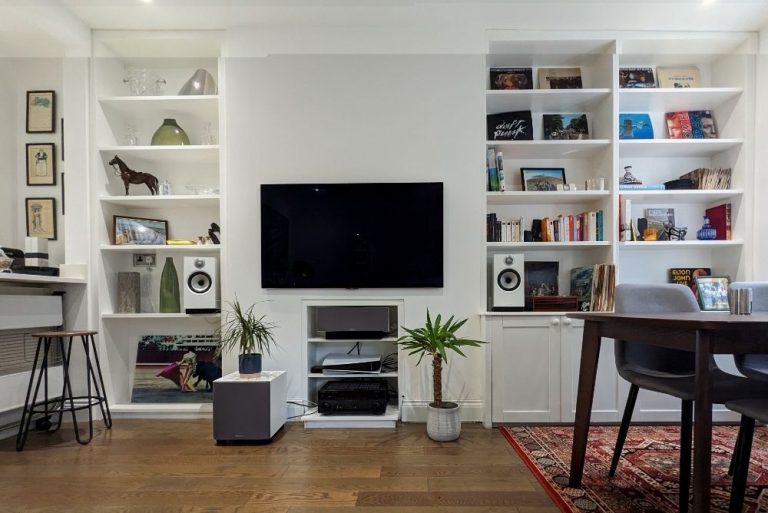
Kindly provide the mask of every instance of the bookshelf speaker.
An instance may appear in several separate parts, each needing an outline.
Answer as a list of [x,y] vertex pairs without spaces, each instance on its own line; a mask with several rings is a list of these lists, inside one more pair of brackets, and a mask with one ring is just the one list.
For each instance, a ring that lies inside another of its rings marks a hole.
[[493,257],[493,282],[492,287],[493,293],[492,310],[506,310],[510,311],[523,310],[525,306],[524,267],[524,254],[495,254]]
[[184,257],[183,292],[185,313],[212,313],[220,311],[219,288],[216,257]]

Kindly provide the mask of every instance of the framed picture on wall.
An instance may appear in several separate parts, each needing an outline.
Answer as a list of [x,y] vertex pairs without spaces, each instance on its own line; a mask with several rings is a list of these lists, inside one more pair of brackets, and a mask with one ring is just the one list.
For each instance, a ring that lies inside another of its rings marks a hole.
[[55,145],[52,143],[28,143],[26,146],[26,157],[27,161],[26,172],[27,177],[26,182],[28,186],[37,186],[56,185],[55,165],[56,161],[55,156]]
[[55,117],[55,91],[27,91],[26,112],[26,133],[53,133],[55,129],[54,121]]
[[27,227],[26,234],[29,237],[38,237],[45,238],[49,240],[56,240],[57,236],[56,223],[56,199],[52,198],[25,198]]

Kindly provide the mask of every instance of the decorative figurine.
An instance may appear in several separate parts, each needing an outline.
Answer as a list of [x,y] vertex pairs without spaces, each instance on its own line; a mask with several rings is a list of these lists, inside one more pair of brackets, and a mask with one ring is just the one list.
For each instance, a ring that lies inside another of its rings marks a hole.
[[158,179],[154,176],[148,173],[131,170],[116,154],[113,159],[108,163],[115,168],[115,173],[120,176],[123,181],[125,188],[125,194],[129,195],[129,184],[140,184],[144,183],[149,188],[152,195],[158,194]]
[[632,173],[632,166],[624,166],[624,175],[619,179],[620,184],[642,184],[642,181],[638,180]]
[[668,226],[670,227],[665,227],[668,240],[672,241],[676,240],[681,241],[685,240],[685,236],[687,233],[687,227],[682,227]]
[[717,235],[716,229],[711,225],[708,217],[704,215],[704,223],[702,227],[697,232],[697,240],[715,240]]
[[220,236],[220,229],[217,223],[213,222],[215,223],[211,223],[211,227],[208,231],[208,234],[213,244],[220,244],[220,241],[218,236],[216,235],[219,234]]

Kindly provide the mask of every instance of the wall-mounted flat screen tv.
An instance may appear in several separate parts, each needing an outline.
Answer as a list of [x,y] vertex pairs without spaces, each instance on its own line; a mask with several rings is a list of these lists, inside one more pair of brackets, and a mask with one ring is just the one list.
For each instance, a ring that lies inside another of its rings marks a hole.
[[399,288],[443,286],[443,183],[418,183],[261,184],[261,275],[263,288]]

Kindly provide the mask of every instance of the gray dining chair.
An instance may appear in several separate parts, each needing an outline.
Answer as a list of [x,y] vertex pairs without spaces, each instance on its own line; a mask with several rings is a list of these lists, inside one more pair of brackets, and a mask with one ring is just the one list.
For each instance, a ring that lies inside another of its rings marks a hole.
[[[631,384],[608,476],[613,477],[620,459],[638,394],[640,388],[670,395],[681,399],[680,478],[679,512],[688,511],[688,493],[691,475],[692,421],[695,392],[695,354],[691,352],[657,347],[628,340],[615,340],[615,361],[619,375]],[[615,313],[631,313],[638,314],[700,312],[699,306],[690,288],[683,285],[671,284],[650,285],[640,284],[618,284],[615,293]],[[711,367],[713,403],[721,404],[731,400],[753,397],[748,379],[726,373],[719,369],[712,358]]]
[[724,403],[726,407],[742,415],[740,425],[739,436],[732,461],[733,473],[733,479],[729,509],[730,513],[738,513],[742,512],[750,461],[755,422],[756,420],[768,424],[768,399],[747,399]]

